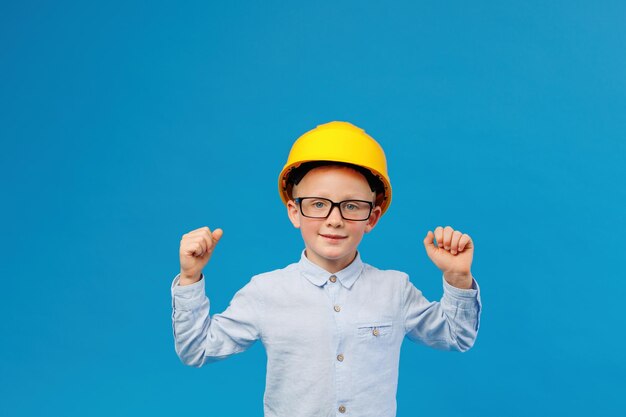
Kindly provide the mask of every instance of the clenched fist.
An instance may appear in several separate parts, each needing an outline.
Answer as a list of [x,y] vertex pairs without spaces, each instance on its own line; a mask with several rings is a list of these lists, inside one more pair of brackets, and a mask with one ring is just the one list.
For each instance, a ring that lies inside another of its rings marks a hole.
[[179,253],[181,269],[179,282],[181,286],[192,284],[200,280],[202,270],[209,260],[218,242],[224,233],[221,229],[217,229],[212,232],[208,227],[202,227],[183,235],[181,240]]
[[[434,233],[430,230],[424,240],[424,244],[427,254],[432,261],[444,274],[445,280],[451,285],[460,288],[471,288],[472,283],[471,266],[473,257],[474,247],[473,242],[470,236],[448,226],[444,228],[440,226],[435,229]],[[438,242],[436,247],[433,238]]]

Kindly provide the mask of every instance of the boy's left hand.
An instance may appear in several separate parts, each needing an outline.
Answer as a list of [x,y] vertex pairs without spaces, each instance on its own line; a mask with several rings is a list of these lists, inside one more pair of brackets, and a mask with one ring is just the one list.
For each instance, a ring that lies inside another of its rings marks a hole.
[[[460,288],[471,288],[472,284],[471,265],[473,257],[474,247],[473,242],[469,235],[463,233],[448,226],[444,228],[440,226],[435,229],[435,232],[429,231],[424,240],[424,244],[428,256],[433,262],[444,274],[444,279],[451,285]],[[437,240],[438,246],[435,246],[434,239]]]

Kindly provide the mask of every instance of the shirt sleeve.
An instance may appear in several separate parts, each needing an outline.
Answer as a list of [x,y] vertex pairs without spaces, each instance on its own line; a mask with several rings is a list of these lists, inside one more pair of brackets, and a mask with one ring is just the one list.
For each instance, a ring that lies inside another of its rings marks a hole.
[[184,286],[179,285],[179,274],[174,279],[171,286],[172,302],[172,321],[175,344],[175,349],[182,362],[190,366],[200,367],[208,362],[213,362],[243,351],[250,347],[254,342],[260,338],[260,326],[259,295],[254,279],[236,293],[226,310],[222,313],[210,316],[210,302],[205,293],[205,280],[203,275],[197,283]]
[[405,329],[406,335],[410,340],[443,350],[451,350],[466,351],[472,347],[476,339],[479,327],[481,307],[480,290],[477,283],[473,278],[472,289],[462,289],[451,286],[443,279],[443,296],[439,302],[430,302],[422,294],[406,277],[403,296],[404,304]]

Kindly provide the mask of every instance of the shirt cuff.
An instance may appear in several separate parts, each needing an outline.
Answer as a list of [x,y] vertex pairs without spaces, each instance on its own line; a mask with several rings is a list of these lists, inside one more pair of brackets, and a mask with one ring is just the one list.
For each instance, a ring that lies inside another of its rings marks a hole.
[[171,288],[173,307],[180,310],[191,310],[201,305],[205,298],[205,281],[202,273],[200,280],[193,284],[182,286],[179,285],[180,277],[179,273],[172,282]]
[[474,301],[478,299],[480,290],[476,281],[472,276],[472,287],[469,289],[463,289],[455,287],[449,284],[442,275],[443,284],[444,288],[444,297],[450,299],[454,304],[463,305],[467,305],[469,306],[474,304]]

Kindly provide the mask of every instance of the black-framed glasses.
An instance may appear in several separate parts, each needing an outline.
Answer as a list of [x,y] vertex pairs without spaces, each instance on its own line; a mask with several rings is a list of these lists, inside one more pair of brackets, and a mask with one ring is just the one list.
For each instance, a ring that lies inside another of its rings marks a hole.
[[342,218],[346,220],[357,221],[365,221],[369,219],[373,208],[373,202],[362,200],[346,200],[339,202],[334,202],[329,199],[318,197],[300,197],[293,200],[299,205],[301,214],[305,217],[323,219],[327,218],[334,207],[338,207]]

